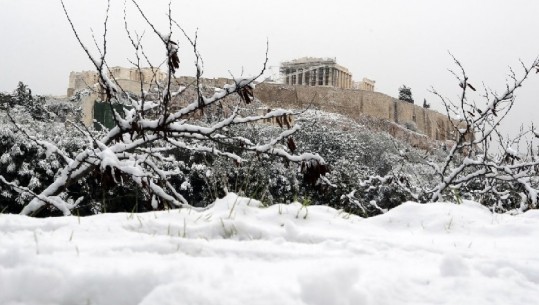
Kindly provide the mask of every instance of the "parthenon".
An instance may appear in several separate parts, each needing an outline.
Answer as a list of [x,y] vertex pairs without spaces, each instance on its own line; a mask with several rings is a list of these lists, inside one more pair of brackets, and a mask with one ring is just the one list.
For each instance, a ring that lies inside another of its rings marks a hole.
[[302,58],[281,63],[280,72],[283,76],[284,84],[291,85],[322,86],[327,86],[345,89],[349,89],[353,88],[352,75],[348,69],[342,66],[337,64],[335,58],[322,58],[304,57]]

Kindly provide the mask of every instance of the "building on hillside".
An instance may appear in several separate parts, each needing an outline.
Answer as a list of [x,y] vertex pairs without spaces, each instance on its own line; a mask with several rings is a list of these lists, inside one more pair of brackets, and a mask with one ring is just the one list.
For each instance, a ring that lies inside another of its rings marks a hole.
[[[100,84],[99,74],[95,71],[83,71],[81,72],[71,72],[69,76],[69,85],[67,91],[67,97],[71,98],[76,95],[82,109],[82,122],[87,126],[93,125],[98,129],[100,124],[106,127],[112,127],[114,123],[111,107],[101,102],[104,98],[104,93]],[[136,68],[112,67],[109,72],[111,80],[121,87],[126,92],[136,95],[140,95],[141,89],[141,83],[144,90],[149,93],[146,96],[152,98],[156,91],[150,90],[160,84],[164,84],[167,80],[167,73],[155,68],[143,68],[139,70]],[[196,92],[193,88],[196,84],[196,78],[191,76],[179,76],[172,79],[171,90],[175,91],[183,87],[191,89],[189,90],[183,90],[181,95],[176,95],[172,100],[170,106],[173,111],[183,106],[196,100]],[[222,88],[227,84],[231,84],[235,82],[227,78],[212,78],[214,79],[201,78],[201,88],[205,94],[212,94],[218,88]],[[114,105],[114,109],[119,112],[123,109],[123,105]],[[95,120],[99,124],[94,124]]]
[[366,91],[374,91],[375,85],[375,81],[367,78],[363,78],[363,80],[359,82],[354,82],[354,89],[356,89]]
[[[403,137],[416,138],[420,143],[422,138],[440,141],[456,140],[455,126],[461,126],[462,122],[449,120],[447,115],[413,104],[404,102],[382,93],[363,90],[344,90],[327,86],[312,87],[308,86],[296,86],[277,84],[268,84],[264,83],[256,86],[254,94],[263,104],[271,108],[306,109],[317,109],[330,113],[339,113],[355,120],[362,120],[366,117],[375,118],[364,125],[378,131],[386,131],[394,136],[399,132]],[[473,131],[469,136],[473,138]]]
[[322,86],[327,86],[345,89],[351,89],[353,86],[352,75],[348,69],[336,63],[335,58],[322,58],[305,57],[281,63],[280,72],[283,77],[284,83],[288,85]]
[[84,71],[80,72],[71,72],[69,76],[69,84],[67,90],[67,97],[69,98],[73,96],[76,92],[84,89],[89,88],[93,89],[95,85],[99,83],[98,73],[94,71]]
[[[69,76],[69,85],[67,91],[67,97],[70,98],[77,94],[84,92],[79,97],[82,109],[82,122],[88,126],[94,124],[94,120],[103,125],[109,127],[113,124],[111,107],[105,107],[98,102],[104,95],[100,82],[99,74],[95,71],[83,71],[81,72],[71,72]],[[141,89],[141,85],[144,90],[148,91],[152,85],[166,81],[167,74],[157,68],[145,68],[139,69],[135,68],[111,67],[109,70],[109,77],[126,92],[135,93],[140,93]],[[117,112],[122,106],[117,105]]]
[[321,86],[325,86],[346,89],[354,89],[368,91],[374,91],[375,81],[364,77],[363,80],[358,82],[353,82],[351,72],[346,68],[338,64],[334,58],[322,58],[304,57],[297,59],[281,63],[280,70],[283,82],[288,85]]
[[[115,80],[117,84],[127,92],[140,92],[141,88],[141,80],[145,90],[148,90],[151,84],[153,84],[164,81],[168,75],[157,68],[143,68],[139,70],[136,68],[111,67],[109,72],[110,78]],[[95,71],[84,71],[80,72],[71,72],[69,78],[69,86],[67,90],[67,97],[71,97],[78,91],[89,88],[96,91],[100,91],[99,85],[99,74]]]

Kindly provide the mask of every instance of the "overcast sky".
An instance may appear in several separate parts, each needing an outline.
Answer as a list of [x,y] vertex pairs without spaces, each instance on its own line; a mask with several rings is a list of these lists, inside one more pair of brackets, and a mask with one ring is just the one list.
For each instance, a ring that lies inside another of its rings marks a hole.
[[[338,63],[350,69],[356,81],[366,77],[376,80],[376,90],[395,97],[401,84],[411,87],[417,105],[425,98],[437,109],[441,105],[429,91],[432,86],[450,98],[458,95],[458,84],[447,70],[454,67],[449,51],[461,61],[470,77],[470,81],[478,87],[483,83],[493,90],[503,91],[509,65],[519,72],[519,58],[528,63],[539,55],[539,0],[451,0],[340,0],[324,1],[274,0],[270,1],[246,0],[172,0],[173,17],[191,34],[198,28],[199,50],[204,60],[205,76],[212,77],[257,73],[260,69],[265,55],[266,41],[269,41],[269,64],[276,72],[280,62],[305,56],[322,57],[335,57]],[[38,94],[65,95],[70,71],[89,70],[93,67],[76,40],[65,17],[59,0],[0,0],[0,91],[12,91],[20,80],[26,82]],[[83,41],[93,47],[91,28],[100,42],[106,5],[105,0],[64,0]],[[109,65],[126,66],[134,57],[123,28],[123,0],[112,0],[109,40]],[[539,103],[539,75],[534,75],[519,95],[513,123],[520,122],[529,123],[535,119]],[[140,4],[163,33],[167,31],[168,0],[139,0]],[[180,51],[181,67],[179,75],[192,75],[194,71],[192,52],[175,29],[176,38],[182,43]],[[145,25],[128,0],[127,18],[131,29],[142,34]],[[153,34],[147,29],[145,35],[146,49],[152,58],[156,58],[163,53]]]

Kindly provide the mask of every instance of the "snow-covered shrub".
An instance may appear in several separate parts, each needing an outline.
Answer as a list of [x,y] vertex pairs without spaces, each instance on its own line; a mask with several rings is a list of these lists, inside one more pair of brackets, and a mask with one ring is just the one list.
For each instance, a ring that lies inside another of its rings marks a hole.
[[[186,199],[178,189],[196,194],[197,180],[202,181],[218,178],[211,167],[203,175],[199,170],[199,162],[187,163],[184,159],[194,157],[226,158],[232,164],[247,164],[262,154],[302,165],[304,174],[316,181],[328,170],[324,160],[316,153],[300,153],[292,146],[283,146],[278,143],[289,138],[302,127],[297,124],[292,126],[285,119],[287,127],[265,142],[254,141],[250,138],[234,135],[234,127],[270,120],[281,121],[294,113],[290,110],[278,109],[261,114],[245,112],[240,106],[253,103],[253,92],[257,79],[264,73],[268,61],[267,56],[259,73],[253,76],[236,78],[210,94],[205,93],[200,83],[203,67],[197,47],[196,36],[190,37],[168,13],[169,27],[160,30],[149,20],[135,1],[131,5],[147,23],[147,28],[162,45],[164,58],[149,58],[142,52],[141,37],[137,39],[132,35],[129,24],[124,24],[124,29],[134,49],[132,63],[143,80],[143,65],[149,66],[154,75],[146,80],[150,83],[141,82],[139,94],[130,94],[112,77],[109,68],[112,64],[107,61],[107,29],[109,22],[110,6],[107,6],[103,44],[94,55],[76,30],[64,2],[61,1],[67,20],[83,50],[96,69],[101,102],[111,109],[111,124],[98,133],[78,124],[77,129],[85,143],[71,154],[56,142],[48,140],[33,141],[61,160],[61,169],[55,173],[54,182],[50,183],[40,192],[34,192],[2,177],[2,183],[29,197],[21,213],[31,215],[46,207],[53,207],[68,215],[83,206],[85,200],[95,201],[100,193],[102,201],[96,206],[91,204],[87,207],[103,211],[112,210],[106,198],[126,192],[125,202],[139,199],[139,190],[143,200],[150,203],[151,208],[194,207]],[[196,60],[196,81],[187,85],[194,91],[194,96],[190,98],[186,87],[179,85],[175,75],[179,66],[180,39],[191,47]],[[202,122],[199,115],[215,106],[223,106],[229,97],[237,101],[226,106],[231,108],[211,122]],[[210,189],[215,188],[213,196],[220,196],[219,189],[214,183],[208,183]],[[80,185],[79,193],[72,193],[71,188]],[[185,104],[175,104],[182,97],[186,97]],[[35,133],[23,133],[30,139],[35,138]],[[175,152],[184,153],[183,159],[175,157]],[[12,122],[19,129],[24,122]],[[129,194],[128,190],[135,188],[137,195]],[[89,196],[77,196],[89,191]],[[114,202],[113,209],[122,205]],[[115,106],[121,107],[124,111],[117,111]],[[158,72],[165,65],[165,72]]]
[[[48,140],[56,143],[68,151],[80,145],[80,139],[70,134],[65,128],[63,124],[45,122],[45,118],[27,110],[30,105],[13,105],[10,109],[11,116],[19,122],[18,128],[11,123],[4,110],[0,110],[0,172],[5,180],[25,188],[34,193],[42,191],[46,184],[52,182],[56,173],[61,167],[60,160],[49,152],[43,147],[36,143],[40,140]],[[21,212],[24,203],[32,198],[31,194],[15,189],[4,183],[0,183],[0,211],[15,213]],[[27,134],[34,134],[33,139],[29,138]]]
[[[514,210],[518,212],[539,208],[539,159],[537,155],[537,144],[539,133],[533,126],[527,130],[522,127],[518,134],[511,138],[504,136],[499,129],[516,102],[516,94],[526,80],[531,78],[539,69],[539,56],[529,65],[522,63],[520,72],[511,69],[506,85],[500,90],[477,90],[472,84],[463,66],[457,59],[453,58],[458,70],[453,73],[462,90],[458,100],[453,100],[433,90],[444,105],[449,116],[453,117],[454,138],[455,142],[448,151],[448,155],[441,164],[430,163],[437,174],[436,185],[428,191],[429,201],[452,199],[458,202],[462,198],[470,197],[475,198],[496,211]],[[525,143],[525,150],[518,150],[519,143]]]
[[[207,204],[213,202],[215,194],[231,191],[260,200],[268,205],[288,202],[292,199],[300,201],[307,200],[312,204],[330,206],[363,216],[375,215],[394,207],[408,200],[417,200],[421,194],[421,188],[427,186],[433,179],[434,170],[425,163],[421,153],[408,145],[392,138],[386,133],[372,131],[343,116],[323,112],[307,111],[297,118],[305,127],[294,135],[293,140],[299,151],[317,151],[328,163],[331,170],[325,176],[324,181],[313,184],[305,180],[300,166],[272,156],[259,155],[256,161],[237,164],[224,159],[203,158],[204,164],[200,172],[205,173],[211,168],[211,175],[196,175],[200,203]],[[236,126],[230,129],[234,134],[251,138],[259,142],[264,142],[281,132],[282,128],[272,124],[255,124],[246,126]],[[286,147],[287,143],[284,141],[279,144]]]
[[416,132],[418,132],[418,128],[416,123],[412,121],[408,121],[403,124],[406,129]]

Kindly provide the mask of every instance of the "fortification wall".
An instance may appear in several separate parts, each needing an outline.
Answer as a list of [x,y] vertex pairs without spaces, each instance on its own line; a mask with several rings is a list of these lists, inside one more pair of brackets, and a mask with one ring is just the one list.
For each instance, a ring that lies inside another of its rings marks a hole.
[[[140,81],[125,79],[117,79],[116,82],[122,89],[128,92],[137,93],[135,94],[140,94],[141,90],[141,83]],[[146,92],[150,89],[150,84],[146,83],[143,83],[143,87]]]
[[255,90],[255,96],[270,107],[301,109],[311,107],[325,111],[343,114],[357,120],[364,114],[375,118],[388,120],[401,125],[413,125],[417,126],[417,131],[432,139],[439,140],[447,140],[452,138],[453,126],[446,116],[432,110],[401,101],[384,94],[377,92],[326,87],[295,86],[276,84],[258,84]]

